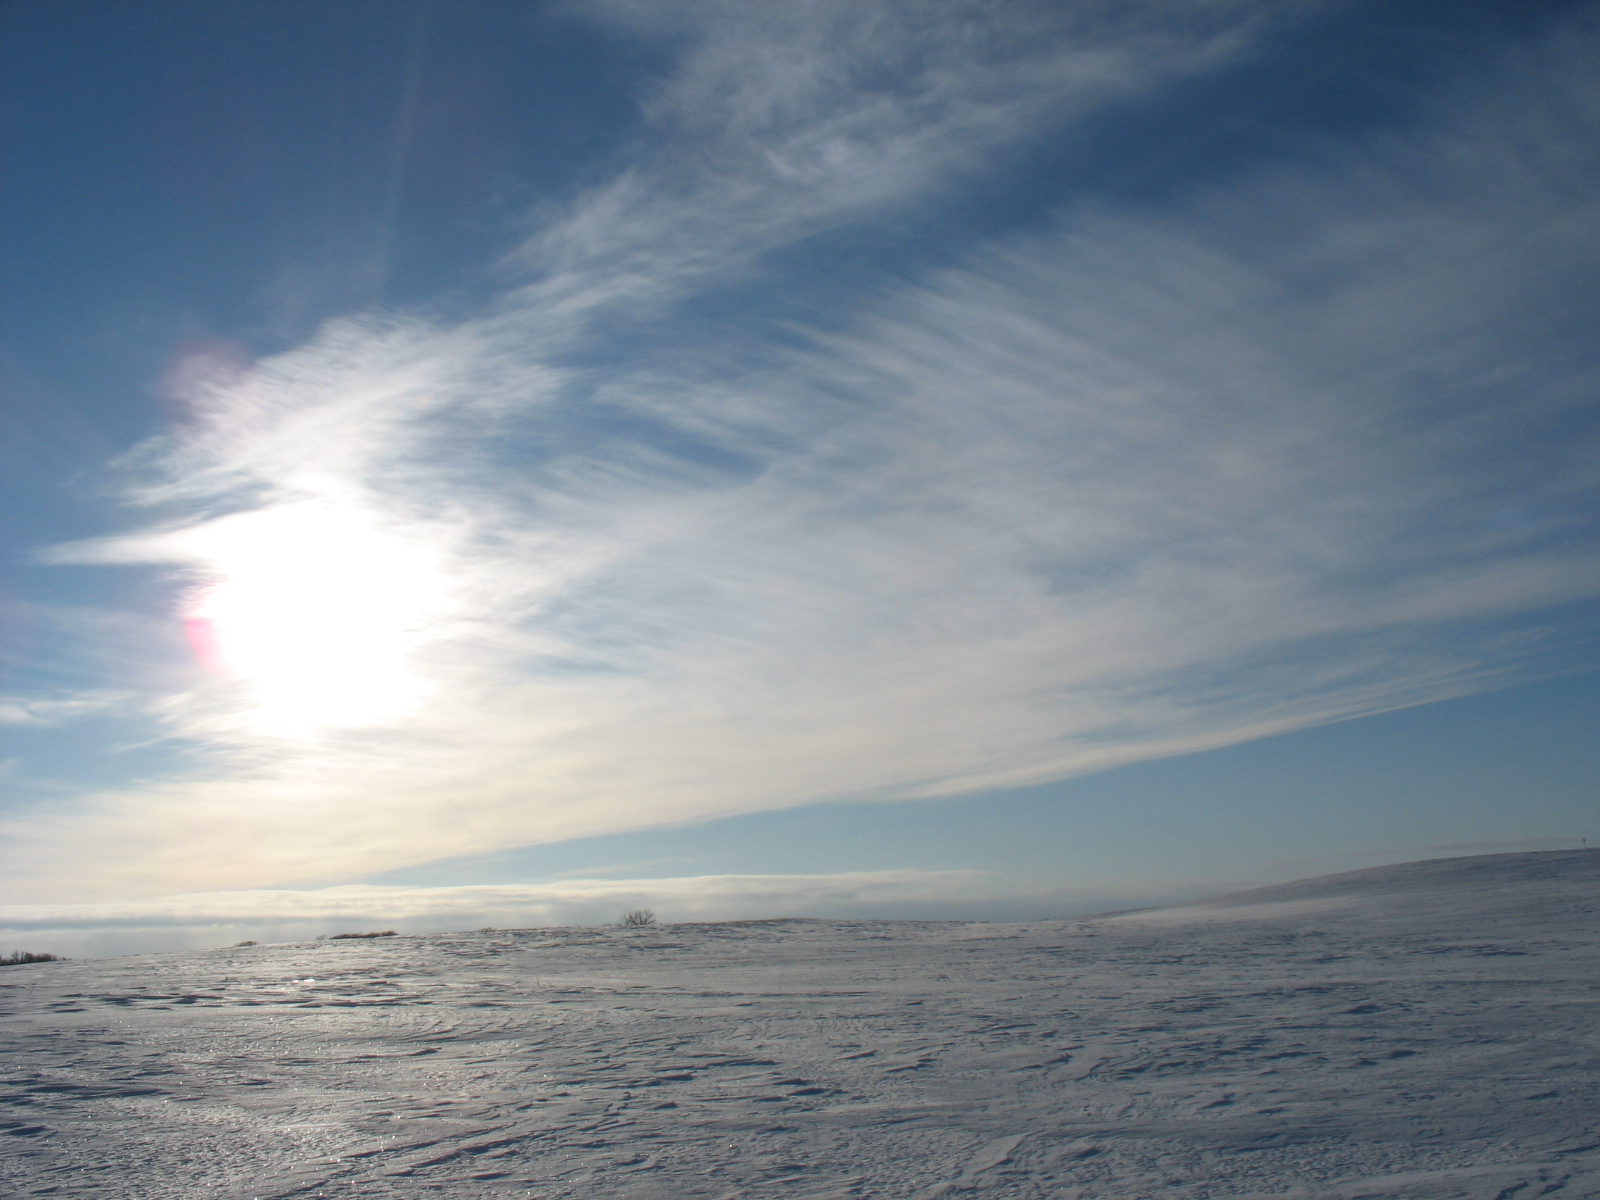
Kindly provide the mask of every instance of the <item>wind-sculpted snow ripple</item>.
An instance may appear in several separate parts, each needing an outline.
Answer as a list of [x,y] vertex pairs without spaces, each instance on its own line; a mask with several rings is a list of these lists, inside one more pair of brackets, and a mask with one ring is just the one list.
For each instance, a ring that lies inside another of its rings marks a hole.
[[497,931],[340,944],[311,943],[17,967],[0,977],[5,1072],[0,1097],[0,1192],[7,1196],[186,1198],[413,1196],[731,1200],[735,1197],[1229,1197],[1433,1200],[1600,1196],[1600,1050],[1596,1037],[1600,942],[1592,908],[1571,902],[1600,888],[1600,855],[1528,855],[1421,873],[1409,902],[1380,871],[1369,896],[1343,878],[1332,909],[1306,884],[1284,896],[1088,921],[1001,924],[793,921],[619,929]]

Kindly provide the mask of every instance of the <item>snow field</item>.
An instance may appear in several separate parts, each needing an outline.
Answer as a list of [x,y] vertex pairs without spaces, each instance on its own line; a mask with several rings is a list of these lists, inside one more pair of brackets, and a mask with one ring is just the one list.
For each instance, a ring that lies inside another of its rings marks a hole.
[[1088,920],[993,924],[796,920],[624,929],[539,929],[287,945],[22,966],[0,971],[4,1079],[0,1089],[0,1195],[71,1197],[498,1197],[732,1200],[736,1197],[1118,1197],[1469,1197],[1600,1196],[1600,854],[1579,851],[1456,859],[1329,877],[1176,909]]

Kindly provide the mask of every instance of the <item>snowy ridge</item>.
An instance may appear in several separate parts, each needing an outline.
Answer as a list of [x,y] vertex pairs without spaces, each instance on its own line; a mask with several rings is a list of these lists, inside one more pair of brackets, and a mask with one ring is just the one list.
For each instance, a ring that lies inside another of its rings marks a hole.
[[612,929],[539,929],[255,947],[8,968],[0,977],[4,1078],[0,1092],[0,1195],[24,1197],[501,1197],[731,1200],[735,1197],[1316,1197],[1495,1198],[1600,1195],[1599,855],[1563,852],[1443,860],[1284,885],[1153,915],[1013,924],[799,920]]
[[1372,868],[1260,887],[1169,908],[1118,915],[1170,924],[1199,919],[1246,919],[1338,910],[1361,911],[1368,919],[1390,924],[1423,924],[1474,919],[1560,920],[1566,913],[1589,911],[1600,892],[1600,851],[1586,849],[1434,859]]

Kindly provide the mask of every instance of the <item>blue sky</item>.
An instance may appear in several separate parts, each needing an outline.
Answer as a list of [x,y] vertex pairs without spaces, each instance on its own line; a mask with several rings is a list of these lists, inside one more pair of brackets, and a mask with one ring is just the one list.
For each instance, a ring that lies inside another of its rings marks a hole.
[[1592,4],[1136,3],[11,3],[0,42],[5,111],[3,692],[3,928],[85,951],[303,932],[331,920],[593,920],[642,901],[670,916],[1047,914],[1154,901],[1242,883],[1436,854],[1569,845],[1593,829],[1600,580],[1595,322],[1599,7]]

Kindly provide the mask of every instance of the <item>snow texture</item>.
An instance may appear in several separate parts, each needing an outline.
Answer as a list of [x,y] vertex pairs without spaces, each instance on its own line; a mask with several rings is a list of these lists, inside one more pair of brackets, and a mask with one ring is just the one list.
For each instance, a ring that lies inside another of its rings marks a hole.
[[537,929],[294,944],[22,966],[0,971],[5,1077],[0,1123],[0,1195],[22,1197],[620,1197],[725,1200],[741,1197],[1147,1197],[1514,1198],[1600,1196],[1599,853],[1576,851],[1429,861],[1271,887],[1181,908],[1085,920],[1000,924],[789,920],[616,929]]

